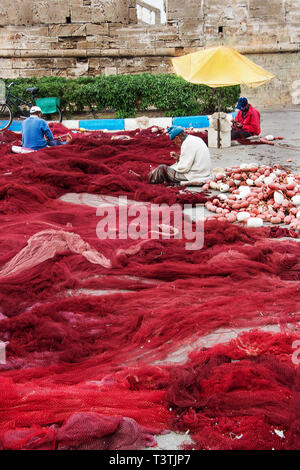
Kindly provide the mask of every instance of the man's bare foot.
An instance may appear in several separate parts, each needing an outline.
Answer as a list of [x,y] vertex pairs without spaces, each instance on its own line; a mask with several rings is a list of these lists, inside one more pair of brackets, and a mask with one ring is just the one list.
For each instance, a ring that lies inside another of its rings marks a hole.
[[71,142],[72,138],[71,134],[69,132],[66,136],[66,140],[69,144]]

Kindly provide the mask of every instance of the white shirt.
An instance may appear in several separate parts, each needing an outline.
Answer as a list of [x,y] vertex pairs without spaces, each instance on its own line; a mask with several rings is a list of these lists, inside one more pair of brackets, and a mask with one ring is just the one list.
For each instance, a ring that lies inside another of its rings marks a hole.
[[182,144],[180,156],[178,162],[177,162],[171,166],[176,172],[183,174],[191,182],[207,182],[211,177],[211,165],[209,149],[202,139],[196,136],[188,135]]

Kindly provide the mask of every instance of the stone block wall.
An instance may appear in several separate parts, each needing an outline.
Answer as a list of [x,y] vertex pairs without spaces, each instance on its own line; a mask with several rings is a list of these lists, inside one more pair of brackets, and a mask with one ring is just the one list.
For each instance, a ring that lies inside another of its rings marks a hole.
[[167,24],[151,26],[137,24],[136,0],[14,0],[0,0],[0,53],[1,77],[6,78],[52,75],[73,77],[86,75],[136,73],[148,72],[153,73],[165,72],[172,73],[171,58],[211,45],[223,44],[235,48],[278,77],[267,85],[254,90],[243,90],[255,105],[268,108],[284,106],[289,107],[297,106],[300,101],[299,53],[300,49],[300,0],[206,0],[167,0]]

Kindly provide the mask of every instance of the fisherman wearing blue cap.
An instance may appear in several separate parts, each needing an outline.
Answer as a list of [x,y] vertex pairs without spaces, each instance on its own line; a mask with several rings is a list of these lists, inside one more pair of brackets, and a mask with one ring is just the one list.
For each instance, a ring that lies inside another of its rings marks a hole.
[[260,113],[250,104],[248,102],[247,98],[243,97],[240,97],[237,104],[238,113],[236,117],[233,121],[233,128],[231,132],[231,140],[233,140],[250,137],[250,136],[259,135],[261,131],[260,126]]
[[163,164],[159,166],[149,174],[149,183],[166,183],[187,185],[190,183],[202,185],[211,178],[211,169],[210,154],[207,146],[201,138],[186,133],[183,127],[172,125],[167,131],[171,140],[173,141],[176,146],[180,148],[180,154],[175,152],[170,152],[171,157],[176,159],[176,163],[171,166]]

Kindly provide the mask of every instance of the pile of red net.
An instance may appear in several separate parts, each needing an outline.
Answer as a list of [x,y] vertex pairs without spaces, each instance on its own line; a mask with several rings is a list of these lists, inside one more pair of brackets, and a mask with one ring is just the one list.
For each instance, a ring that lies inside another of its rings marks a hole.
[[300,245],[292,239],[277,240],[269,228],[250,229],[212,220],[205,223],[203,249],[186,249],[187,236],[163,238],[164,227],[157,228],[156,237],[150,237],[151,227],[144,239],[116,238],[100,239],[97,230],[99,219],[95,207],[64,202],[58,198],[67,193],[88,193],[96,195],[126,196],[133,200],[168,204],[206,201],[207,194],[190,193],[179,188],[147,184],[146,177],[151,165],[169,161],[170,141],[160,132],[143,131],[128,133],[131,139],[111,139],[112,135],[99,132],[86,136],[77,134],[71,145],[22,155],[11,154],[9,143],[0,146],[0,340],[6,344],[6,362],[0,365],[0,449],[135,449],[155,445],[154,435],[170,430],[190,434],[193,443],[185,447],[196,449],[299,449],[300,427],[299,324]]
[[[37,198],[46,200],[56,198],[67,192],[87,192],[96,194],[115,195],[119,196],[124,195],[131,199],[139,201],[151,201],[159,204],[164,203],[170,204],[177,203],[204,203],[207,199],[206,193],[200,193],[182,192],[180,187],[169,187],[162,185],[149,185],[147,177],[150,170],[162,163],[171,164],[175,162],[170,157],[170,150],[175,150],[174,144],[170,141],[169,137],[161,132],[155,132],[147,131],[133,131],[128,133],[132,138],[128,140],[120,138],[126,133],[120,133],[117,140],[115,135],[99,131],[85,134],[75,133],[70,145],[45,149],[26,156],[10,153],[11,144],[0,146],[0,199],[5,203],[1,205],[1,213],[31,212],[31,204],[35,202]],[[10,139],[13,143],[19,136],[6,130],[0,140]],[[11,206],[10,201],[17,199],[17,209],[14,202]],[[64,128],[60,129],[60,125],[56,125],[61,133]]]

